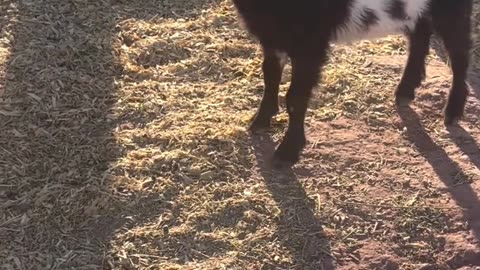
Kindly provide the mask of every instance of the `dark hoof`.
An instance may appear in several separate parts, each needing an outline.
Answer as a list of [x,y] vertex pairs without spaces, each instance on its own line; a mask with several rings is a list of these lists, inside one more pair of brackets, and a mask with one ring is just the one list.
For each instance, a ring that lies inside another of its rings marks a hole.
[[408,106],[413,102],[414,98],[410,97],[402,96],[397,95],[395,99],[395,101],[396,105],[400,107],[404,107]]
[[260,131],[269,129],[270,127],[271,120],[272,116],[268,116],[260,115],[257,114],[252,120],[251,125],[250,123],[249,130],[253,133],[255,133]]
[[252,133],[255,133],[260,131],[269,129],[270,127],[272,117],[273,117],[278,113],[278,109],[276,110],[275,110],[270,113],[263,113],[257,112],[255,116],[252,119],[249,129]]
[[255,133],[260,132],[266,130],[270,128],[270,120],[264,120],[256,119],[250,124],[249,129],[249,130],[251,133]]
[[301,150],[303,147],[304,143],[303,143],[297,147],[293,146],[293,147],[288,144],[286,144],[283,142],[277,149],[274,154],[273,159],[273,164],[275,168],[286,168],[291,167],[296,163],[299,161]]
[[460,121],[462,117],[458,116],[453,116],[445,115],[444,120],[444,121],[445,126],[458,126]]
[[444,112],[444,122],[445,126],[458,126],[458,122],[462,119],[463,115],[463,108],[459,106],[449,106],[449,104],[445,107]]
[[277,170],[282,170],[291,168],[298,160],[298,156],[297,158],[287,159],[278,155],[276,151],[275,153],[272,161],[273,168]]

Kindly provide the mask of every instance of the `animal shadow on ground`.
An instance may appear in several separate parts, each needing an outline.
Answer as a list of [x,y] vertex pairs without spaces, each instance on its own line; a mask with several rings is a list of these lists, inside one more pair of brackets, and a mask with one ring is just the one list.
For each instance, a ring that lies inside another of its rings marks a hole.
[[302,269],[322,269],[329,270],[334,269],[334,260],[331,254],[331,250],[329,240],[324,234],[322,227],[322,223],[316,216],[314,212],[315,204],[307,195],[302,185],[297,178],[295,169],[291,168],[274,169],[272,162],[272,155],[274,151],[275,144],[269,134],[263,133],[252,135],[252,143],[260,173],[265,183],[273,198],[282,211],[281,216],[278,220],[279,229],[278,232],[278,238],[284,242],[284,246],[288,247],[294,255],[297,265],[302,267]]
[[[1,223],[0,244],[0,262],[7,264],[11,263],[22,269],[56,269],[63,267],[81,269],[93,268],[101,262],[96,249],[102,246],[91,236],[98,232],[88,225],[108,202],[113,202],[105,180],[110,164],[120,155],[120,149],[113,138],[115,122],[112,118],[112,107],[116,100],[115,76],[120,72],[114,58],[112,40],[116,21],[111,15],[113,11],[108,3],[99,2],[94,5],[84,2],[75,4],[70,1],[47,1],[29,2],[7,1],[3,7],[11,8],[14,13],[9,19],[12,25],[8,30],[12,37],[9,56],[6,62],[6,72],[5,93],[0,99],[0,110],[14,113],[0,115],[0,158],[2,164],[0,174],[0,221],[23,215],[25,220],[21,225],[15,222]],[[78,21],[80,15],[85,25],[103,25],[98,28],[84,28]]]
[[[452,140],[477,168],[480,170],[480,150],[479,143],[471,135],[471,134],[459,125],[447,128],[448,131]],[[470,99],[472,99],[477,103],[475,104],[480,104],[480,79],[478,71],[473,68],[469,75],[467,81],[471,89],[470,94]],[[476,117],[480,116],[480,110],[478,106],[474,108],[466,109],[466,117],[473,116],[471,117]],[[474,58],[470,61],[480,61]]]
[[[446,187],[445,191],[448,191],[457,204],[462,210],[464,218],[469,221],[470,227],[478,243],[480,243],[480,201],[476,193],[468,183],[457,183],[455,179],[463,178],[464,173],[458,164],[450,158],[446,152],[432,140],[423,127],[416,112],[409,107],[397,107],[398,113],[407,129],[406,134],[407,138],[416,146],[419,152],[431,166],[440,179]],[[459,142],[460,147],[464,147],[466,154],[478,151],[478,147],[472,147]],[[472,160],[478,160],[479,157],[471,155]],[[468,134],[462,128],[454,128],[465,132],[462,134]],[[474,264],[480,262],[476,261],[470,263]],[[473,140],[469,135],[467,137]]]
[[[0,33],[1,45],[11,49],[6,59],[1,59],[5,64],[4,74],[0,71],[0,203],[0,267],[27,269],[108,269],[107,259],[110,242],[119,229],[125,230],[154,219],[171,210],[175,216],[175,210],[168,203],[177,195],[175,189],[166,189],[162,197],[152,194],[131,191],[121,185],[112,183],[113,165],[127,150],[116,141],[114,133],[125,119],[116,119],[114,106],[118,99],[118,86],[115,82],[125,75],[117,54],[117,25],[119,21],[129,19],[148,19],[157,16],[168,18],[188,18],[216,1],[191,1],[191,14],[179,14],[174,12],[175,4],[170,4],[169,9],[158,7],[158,1],[67,1],[45,0],[34,2],[3,1],[0,8],[5,17],[0,19]],[[142,125],[142,117],[133,117],[139,123],[129,123],[133,125]],[[11,35],[4,37],[5,32]]]
[[454,126],[452,127],[448,127],[447,129],[449,133],[452,140],[477,168],[480,170],[480,148],[475,140],[463,127],[459,126]]
[[[480,202],[474,190],[467,184],[456,187],[452,187],[449,189],[452,195],[460,207],[464,208],[465,217],[471,221],[476,220],[472,229],[476,237],[479,247],[480,245]],[[480,170],[480,149],[479,144],[473,136],[466,130],[462,127],[460,122],[460,125],[450,126],[447,129],[450,138],[463,153],[467,156],[471,163]],[[480,83],[479,70],[474,64],[480,60],[472,50],[472,56],[470,60],[470,69],[467,79],[467,83],[470,89],[469,100],[465,109],[465,117],[478,117],[480,114],[478,107],[480,103]],[[436,169],[437,174],[444,173],[441,178],[447,187],[452,177],[445,174],[446,171],[455,172],[461,172],[461,170],[447,155],[440,147],[436,146],[429,137],[427,141],[427,146],[435,146],[441,154],[442,160],[450,162],[444,164],[446,167],[440,166]],[[435,52],[446,65],[450,66],[449,58],[442,43],[437,37],[432,38],[432,48]],[[423,128],[419,125],[419,121],[414,111],[410,109],[406,111],[415,121],[422,137],[427,138],[428,136]],[[467,106],[471,102],[475,103],[477,106]]]

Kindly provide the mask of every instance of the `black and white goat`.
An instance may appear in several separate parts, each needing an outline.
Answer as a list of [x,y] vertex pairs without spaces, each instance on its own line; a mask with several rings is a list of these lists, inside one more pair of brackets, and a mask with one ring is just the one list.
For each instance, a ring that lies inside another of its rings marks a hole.
[[453,80],[447,103],[444,110],[444,121],[447,126],[453,124],[462,117],[468,93],[466,79],[469,60],[472,0],[232,0],[248,31],[258,39],[264,51],[263,68],[265,89],[261,103],[250,127],[252,131],[268,127],[272,116],[278,113],[278,91],[286,56],[292,60],[292,81],[286,99],[289,122],[288,129],[274,156],[276,161],[292,163],[298,161],[300,153],[306,143],[304,128],[304,121],[310,95],[313,88],[319,81],[321,67],[325,63],[330,43],[352,42],[356,40],[378,38],[391,34],[405,34],[409,40],[409,57],[400,82],[395,92],[397,104],[407,104],[414,99],[414,91],[421,83],[425,76],[425,60],[429,50],[431,36],[434,31],[442,39],[450,58],[453,74]]

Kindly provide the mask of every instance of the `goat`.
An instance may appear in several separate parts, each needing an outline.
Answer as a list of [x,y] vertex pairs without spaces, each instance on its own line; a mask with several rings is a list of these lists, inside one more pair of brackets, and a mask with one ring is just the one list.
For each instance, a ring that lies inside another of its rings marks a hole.
[[293,165],[298,161],[302,150],[306,143],[304,125],[307,108],[312,89],[319,82],[322,65],[326,62],[328,50],[331,43],[340,43],[379,38],[393,34],[404,34],[409,40],[409,54],[406,66],[395,92],[395,101],[398,106],[406,105],[414,100],[415,92],[425,77],[425,61],[429,51],[431,35],[435,32],[442,40],[450,59],[453,76],[453,80],[444,112],[444,125],[452,125],[462,118],[468,93],[466,79],[469,62],[469,51],[471,47],[471,28],[472,0],[244,0],[232,0],[237,12],[245,27],[259,42],[263,50],[263,58],[262,69],[264,77],[264,93],[259,107],[249,127],[252,132],[269,127],[271,118],[278,113],[278,92],[286,57],[290,58],[292,66],[292,78],[286,98],[286,105],[289,118],[288,128],[280,144],[274,154],[274,163]]

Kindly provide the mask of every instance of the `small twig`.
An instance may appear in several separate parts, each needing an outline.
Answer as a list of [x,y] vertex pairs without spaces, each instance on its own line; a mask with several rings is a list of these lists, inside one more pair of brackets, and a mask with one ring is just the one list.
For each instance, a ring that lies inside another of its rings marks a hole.
[[198,255],[200,255],[207,259],[211,259],[211,257],[201,252],[194,249],[191,249],[192,252]]
[[130,256],[142,257],[153,258],[157,259],[161,259],[163,257],[155,255],[143,254],[133,254]]
[[50,25],[53,23],[46,21],[42,21],[30,19],[23,19],[18,21],[20,23],[36,23],[48,25]]

